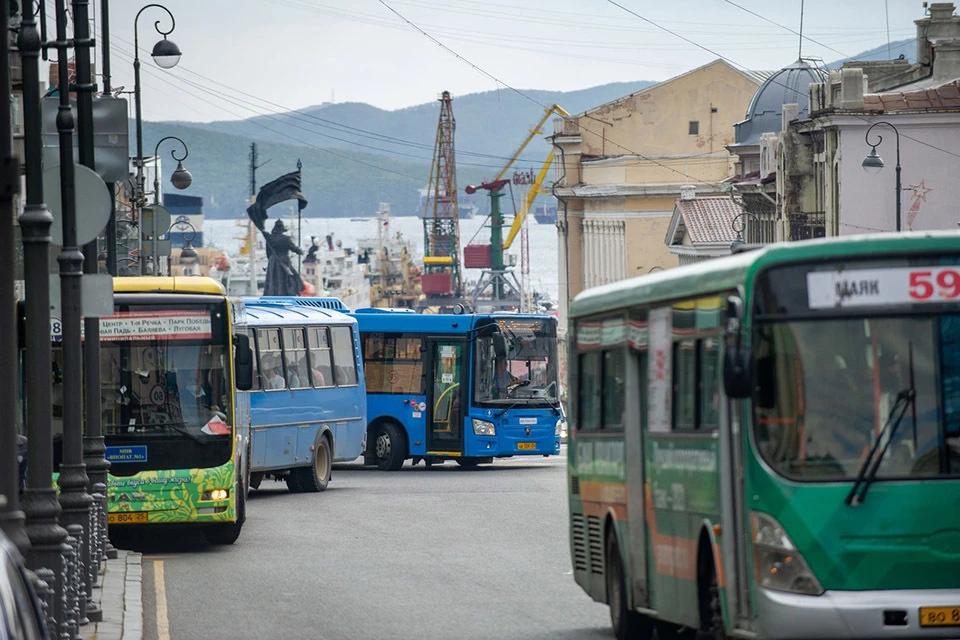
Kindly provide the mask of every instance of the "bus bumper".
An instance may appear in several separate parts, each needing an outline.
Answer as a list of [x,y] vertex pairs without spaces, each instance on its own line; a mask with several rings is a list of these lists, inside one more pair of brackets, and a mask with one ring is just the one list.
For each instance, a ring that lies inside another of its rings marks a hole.
[[801,595],[771,590],[757,587],[758,636],[772,640],[840,639],[915,638],[960,638],[960,626],[921,626],[920,607],[946,607],[960,610],[960,591],[953,589],[863,591],[827,591],[819,596]]

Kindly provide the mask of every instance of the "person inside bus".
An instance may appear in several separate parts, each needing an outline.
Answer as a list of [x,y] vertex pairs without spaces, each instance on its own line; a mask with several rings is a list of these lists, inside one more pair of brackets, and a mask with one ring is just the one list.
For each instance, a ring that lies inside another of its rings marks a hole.
[[272,390],[286,388],[286,382],[282,374],[281,364],[278,358],[272,357],[264,364],[265,375],[266,374],[265,388]]
[[506,396],[510,386],[521,382],[521,379],[513,375],[508,368],[506,358],[497,358],[495,363],[494,384],[494,397],[499,397]]

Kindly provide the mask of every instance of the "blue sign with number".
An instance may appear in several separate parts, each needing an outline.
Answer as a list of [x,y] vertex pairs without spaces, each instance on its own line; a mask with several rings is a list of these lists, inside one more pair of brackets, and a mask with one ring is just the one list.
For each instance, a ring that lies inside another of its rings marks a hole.
[[138,446],[107,446],[106,459],[112,463],[136,463],[147,462],[148,458],[147,451],[147,446],[142,445]]

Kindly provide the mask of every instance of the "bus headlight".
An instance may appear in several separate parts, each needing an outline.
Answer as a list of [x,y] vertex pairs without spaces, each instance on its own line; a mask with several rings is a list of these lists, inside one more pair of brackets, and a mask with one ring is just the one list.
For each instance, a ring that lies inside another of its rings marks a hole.
[[752,531],[754,547],[754,570],[757,583],[764,587],[777,590],[809,595],[821,595],[824,590],[800,554],[781,525],[770,515],[758,512],[752,512]]
[[564,421],[563,419],[557,419],[555,427],[555,436],[560,437],[562,434],[563,429]]
[[214,490],[206,491],[202,493],[200,499],[205,501],[214,500],[226,500],[229,496],[229,489],[216,489]]
[[472,418],[472,424],[473,430],[475,435],[486,436],[496,436],[496,428],[493,423],[475,418]]

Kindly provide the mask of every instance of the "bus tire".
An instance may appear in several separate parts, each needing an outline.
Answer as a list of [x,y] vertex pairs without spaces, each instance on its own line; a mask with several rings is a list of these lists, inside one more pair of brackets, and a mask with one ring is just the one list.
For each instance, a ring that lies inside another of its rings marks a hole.
[[312,464],[306,467],[299,467],[291,470],[290,478],[295,481],[297,492],[321,492],[327,489],[332,473],[332,455],[329,437],[322,435],[314,453]]
[[259,489],[264,478],[265,474],[261,472],[251,473],[250,476],[249,487],[253,490],[257,490]]
[[378,425],[374,442],[374,451],[378,468],[384,471],[395,471],[401,468],[406,457],[407,445],[403,431],[393,422],[383,422]]
[[236,507],[236,513],[237,517],[236,522],[230,523],[219,523],[205,526],[202,532],[204,537],[209,544],[218,545],[231,545],[238,539],[243,525],[245,521],[245,498],[242,485],[238,482],[235,488],[235,494],[237,502]]
[[476,468],[480,463],[479,459],[471,458],[457,458],[456,461],[459,466],[463,468]]
[[626,579],[621,557],[615,533],[611,530],[607,537],[605,578],[606,582],[607,600],[610,610],[611,622],[615,637],[619,640],[649,640],[653,635],[653,625],[650,619],[630,609],[628,603]]
[[698,639],[726,640],[727,637],[720,597],[715,560],[712,552],[707,544],[701,544],[701,549],[698,576],[698,582],[701,629],[697,635]]

